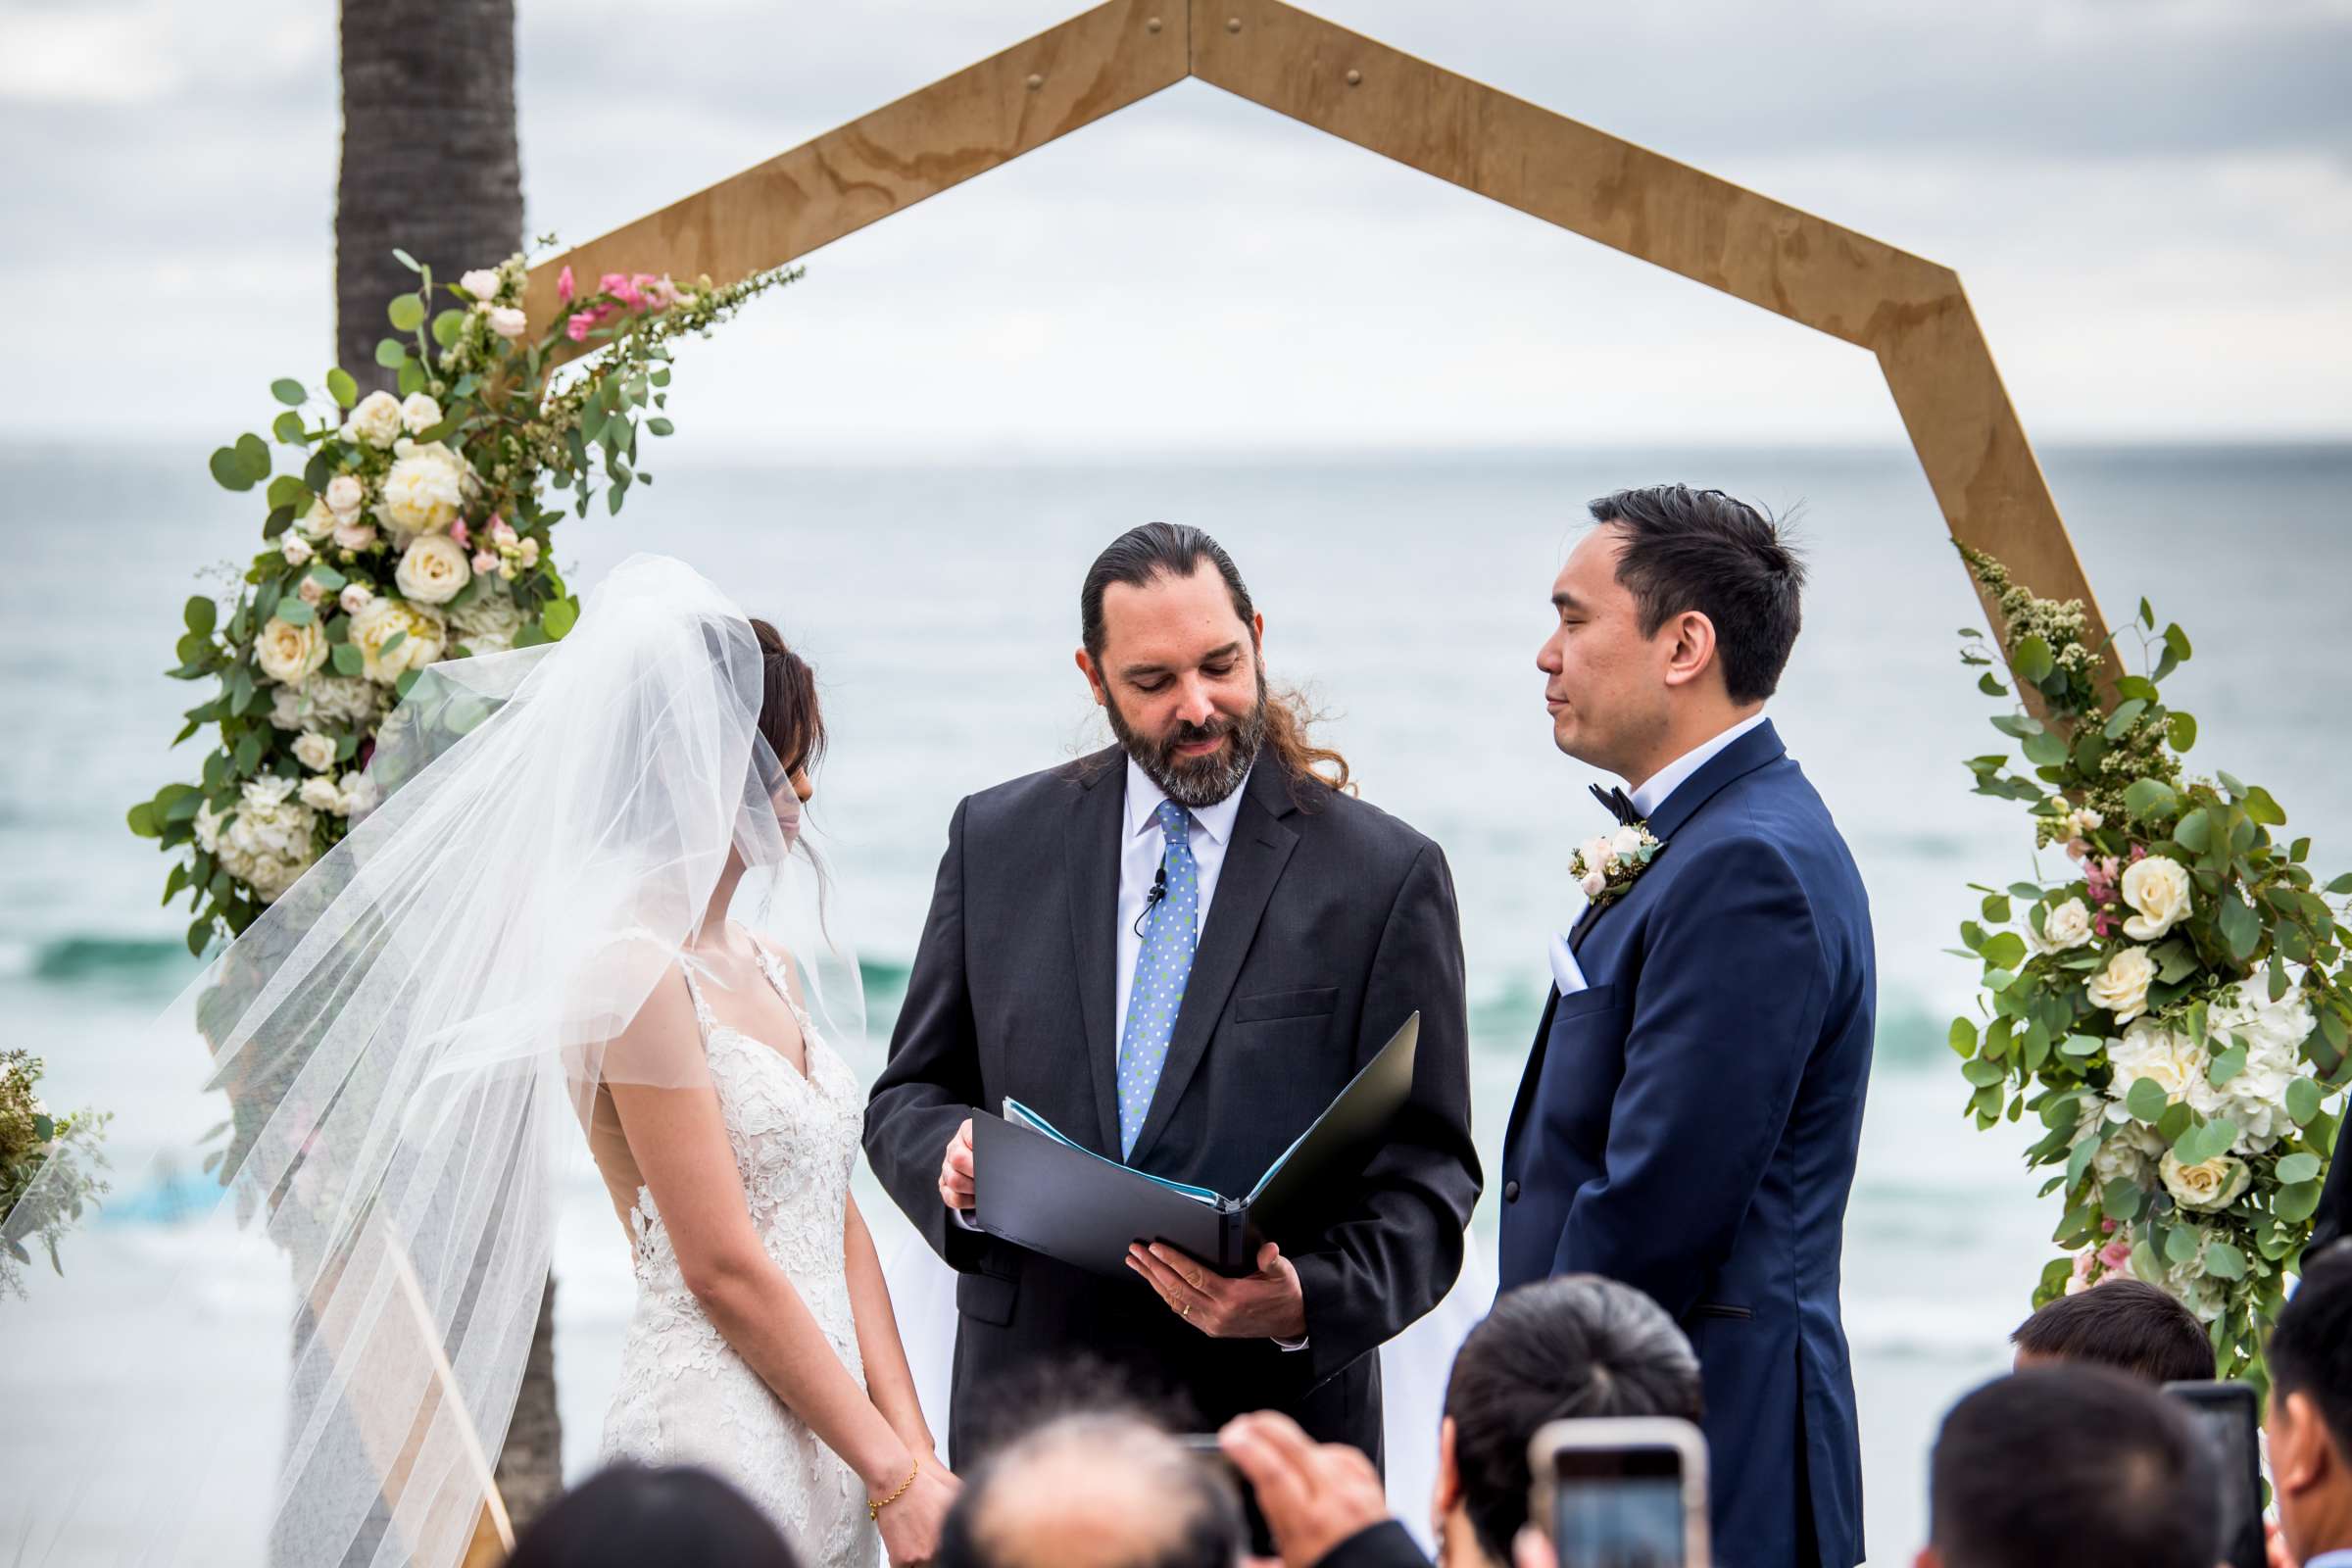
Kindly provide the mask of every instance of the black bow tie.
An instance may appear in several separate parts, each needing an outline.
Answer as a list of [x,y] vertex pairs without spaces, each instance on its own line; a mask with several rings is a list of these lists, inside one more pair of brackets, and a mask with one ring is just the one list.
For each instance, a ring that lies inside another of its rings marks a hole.
[[1630,825],[1640,821],[1640,814],[1631,799],[1622,788],[1614,787],[1604,790],[1596,783],[1590,786],[1593,798],[1612,812],[1621,825]]

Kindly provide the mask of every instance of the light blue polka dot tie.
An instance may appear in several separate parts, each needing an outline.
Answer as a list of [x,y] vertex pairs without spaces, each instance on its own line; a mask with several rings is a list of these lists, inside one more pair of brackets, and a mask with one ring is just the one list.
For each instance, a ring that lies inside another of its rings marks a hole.
[[1122,1157],[1131,1155],[1154,1096],[1182,1003],[1197,943],[1198,869],[1190,845],[1190,812],[1172,801],[1163,801],[1155,813],[1165,841],[1162,865],[1165,874],[1164,895],[1148,908],[1117,1062],[1119,1115]]

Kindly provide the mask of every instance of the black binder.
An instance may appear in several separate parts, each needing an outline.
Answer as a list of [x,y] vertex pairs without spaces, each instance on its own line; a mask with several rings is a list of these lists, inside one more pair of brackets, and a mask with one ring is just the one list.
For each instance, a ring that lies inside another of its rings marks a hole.
[[1359,1175],[1413,1085],[1419,1014],[1414,1012],[1330,1105],[1241,1200],[1148,1174],[1078,1145],[1016,1101],[1005,1100],[1004,1117],[975,1116],[976,1223],[983,1231],[1062,1261],[1116,1278],[1128,1273],[1124,1257],[1134,1242],[1166,1242],[1230,1277],[1254,1273],[1256,1252],[1266,1239],[1287,1246],[1298,1226],[1313,1219],[1320,1196]]

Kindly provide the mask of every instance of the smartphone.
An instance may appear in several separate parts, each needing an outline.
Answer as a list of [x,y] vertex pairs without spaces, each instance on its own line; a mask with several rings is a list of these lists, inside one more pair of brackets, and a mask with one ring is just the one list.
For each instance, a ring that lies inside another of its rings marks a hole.
[[1540,1429],[1530,1446],[1530,1518],[1550,1536],[1560,1568],[1703,1568],[1708,1563],[1706,1445],[1700,1431],[1690,1422],[1669,1418],[1611,1418],[1552,1422]]
[[2259,1435],[2261,1404],[2256,1391],[2247,1383],[2229,1381],[2168,1382],[2162,1392],[2185,1404],[2214,1456],[2220,1473],[2218,1502],[2226,1563],[2231,1568],[2264,1568],[2267,1560],[2262,1512],[2261,1451]]

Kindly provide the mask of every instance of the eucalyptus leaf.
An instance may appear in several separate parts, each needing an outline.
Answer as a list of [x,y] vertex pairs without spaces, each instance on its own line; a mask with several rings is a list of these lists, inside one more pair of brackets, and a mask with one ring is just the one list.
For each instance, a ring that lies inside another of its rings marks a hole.
[[2118,706],[2108,718],[2101,732],[2110,740],[2120,739],[2146,710],[2149,705],[2145,700],[2134,698],[2127,701]]
[[2294,1224],[2308,1220],[2316,1210],[2322,1190],[2320,1182],[2312,1180],[2282,1187],[2276,1196],[2274,1211],[2280,1220]]
[[327,370],[325,380],[327,389],[334,402],[341,408],[347,410],[355,406],[359,395],[357,383],[351,375],[338,367]]
[[2208,808],[2200,808],[2190,811],[2180,820],[2173,833],[2174,841],[2195,854],[2202,854],[2211,848],[2213,841],[2213,820]]
[[2198,736],[2197,722],[2191,714],[2181,711],[2174,711],[2168,715],[2167,722],[2168,741],[2175,752],[2184,753],[2192,749]]
[[2275,1172],[2276,1181],[2283,1185],[2291,1185],[2319,1179],[2322,1169],[2322,1162],[2318,1154],[2306,1152],[2286,1155],[2278,1160]]
[[2226,1280],[2237,1280],[2245,1277],[2248,1266],[2243,1254],[2231,1244],[2216,1240],[2207,1247],[2202,1267],[2209,1276]]
[[1996,968],[2015,970],[2023,964],[2027,956],[2027,949],[2023,937],[2014,932],[2004,931],[1995,934],[1986,940],[1980,951],[1984,963]]
[[1952,1050],[1965,1059],[1976,1054],[1979,1039],[1979,1033],[1973,1021],[1965,1016],[1953,1019],[1948,1034],[1948,1042]]
[[364,656],[357,646],[347,642],[334,646],[331,656],[332,665],[338,674],[348,677],[357,677],[364,673],[365,665]]
[[2037,685],[2054,670],[2055,662],[2048,641],[2037,635],[2030,635],[2020,641],[2012,651],[2010,663],[2019,677],[2029,683]]
[[408,293],[394,297],[387,306],[387,318],[395,330],[406,333],[415,331],[424,320],[425,307],[423,300],[416,293]]
[[2153,1079],[2142,1077],[2134,1080],[2125,1099],[2126,1108],[2139,1121],[2149,1123],[2157,1121],[2169,1106],[2170,1102],[2163,1088]]
[[2290,1117],[2298,1126],[2307,1125],[2319,1114],[2324,1097],[2319,1084],[2309,1077],[2298,1077],[2289,1083],[2283,1100]]
[[292,378],[281,378],[272,382],[270,391],[279,402],[298,409],[308,398],[308,394],[302,383]]
[[2166,1235],[2164,1255],[2172,1263],[2184,1265],[2194,1260],[2198,1252],[2198,1236],[2193,1228],[2184,1225],[2174,1228]]

